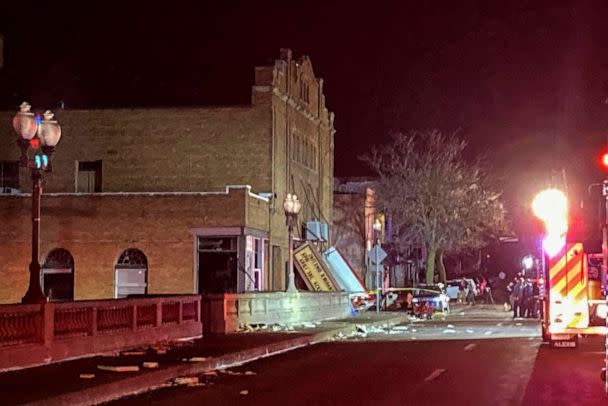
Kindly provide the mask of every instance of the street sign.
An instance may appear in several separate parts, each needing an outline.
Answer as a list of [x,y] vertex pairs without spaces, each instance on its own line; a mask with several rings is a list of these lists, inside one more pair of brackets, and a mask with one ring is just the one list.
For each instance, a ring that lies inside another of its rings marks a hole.
[[368,255],[368,256],[373,264],[379,264],[387,257],[387,253],[377,244],[370,251]]

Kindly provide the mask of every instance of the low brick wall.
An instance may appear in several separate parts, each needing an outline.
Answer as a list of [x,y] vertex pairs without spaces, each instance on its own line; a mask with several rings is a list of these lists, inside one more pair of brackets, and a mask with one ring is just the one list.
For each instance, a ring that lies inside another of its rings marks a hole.
[[202,335],[202,327],[200,313],[200,295],[184,295],[146,298],[72,302],[66,303],[49,303],[38,305],[0,305],[0,371],[5,370],[32,366],[86,356],[94,355],[157,342]]
[[351,303],[348,292],[304,292],[295,293],[281,292],[258,292],[239,294],[214,294],[202,296],[202,308],[205,333],[229,333],[237,331],[240,325],[247,324],[291,324],[346,317],[351,314]]

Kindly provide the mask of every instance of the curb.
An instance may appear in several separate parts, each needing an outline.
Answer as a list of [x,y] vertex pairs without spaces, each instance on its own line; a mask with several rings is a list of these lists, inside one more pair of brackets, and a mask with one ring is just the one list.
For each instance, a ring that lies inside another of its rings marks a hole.
[[165,383],[176,377],[201,374],[208,371],[233,367],[254,361],[258,359],[280,354],[295,349],[327,341],[341,333],[347,335],[357,331],[357,324],[364,324],[368,326],[388,326],[401,323],[407,320],[406,314],[400,314],[383,320],[367,322],[363,320],[359,323],[343,322],[343,326],[331,328],[306,336],[286,340],[256,347],[212,358],[208,360],[194,364],[177,365],[153,371],[148,371],[116,381],[32,402],[25,404],[31,406],[52,405],[95,405],[146,392],[159,388]]

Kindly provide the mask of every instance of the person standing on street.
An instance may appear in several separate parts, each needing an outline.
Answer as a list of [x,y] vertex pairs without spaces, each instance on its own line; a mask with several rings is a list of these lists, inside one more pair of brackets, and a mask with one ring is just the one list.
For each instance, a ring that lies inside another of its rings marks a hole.
[[523,317],[530,318],[532,317],[533,307],[533,289],[531,281],[529,280],[524,280],[523,291],[523,299],[524,313]]
[[514,286],[511,294],[513,306],[513,318],[521,317],[522,309],[522,305],[523,285],[521,279],[518,279]]

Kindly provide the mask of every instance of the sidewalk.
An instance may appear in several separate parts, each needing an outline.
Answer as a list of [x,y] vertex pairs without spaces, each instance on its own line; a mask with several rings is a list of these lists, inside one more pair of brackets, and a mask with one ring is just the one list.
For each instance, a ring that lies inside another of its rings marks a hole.
[[[195,375],[217,369],[227,368],[301,347],[328,340],[338,335],[346,335],[356,332],[358,325],[378,327],[401,323],[407,319],[404,313],[377,313],[367,312],[355,317],[339,320],[324,321],[314,325],[308,324],[290,331],[265,332],[257,331],[205,337],[188,342],[155,345],[135,353],[112,356],[99,356],[4,373],[0,374],[0,391],[3,405],[31,404],[36,405],[84,405],[97,404],[159,387],[177,377]],[[117,372],[98,369],[98,365],[109,366],[138,366],[139,372]],[[143,362],[157,362],[159,367],[149,369],[143,368]],[[81,374],[95,375],[89,378],[82,378]]]

